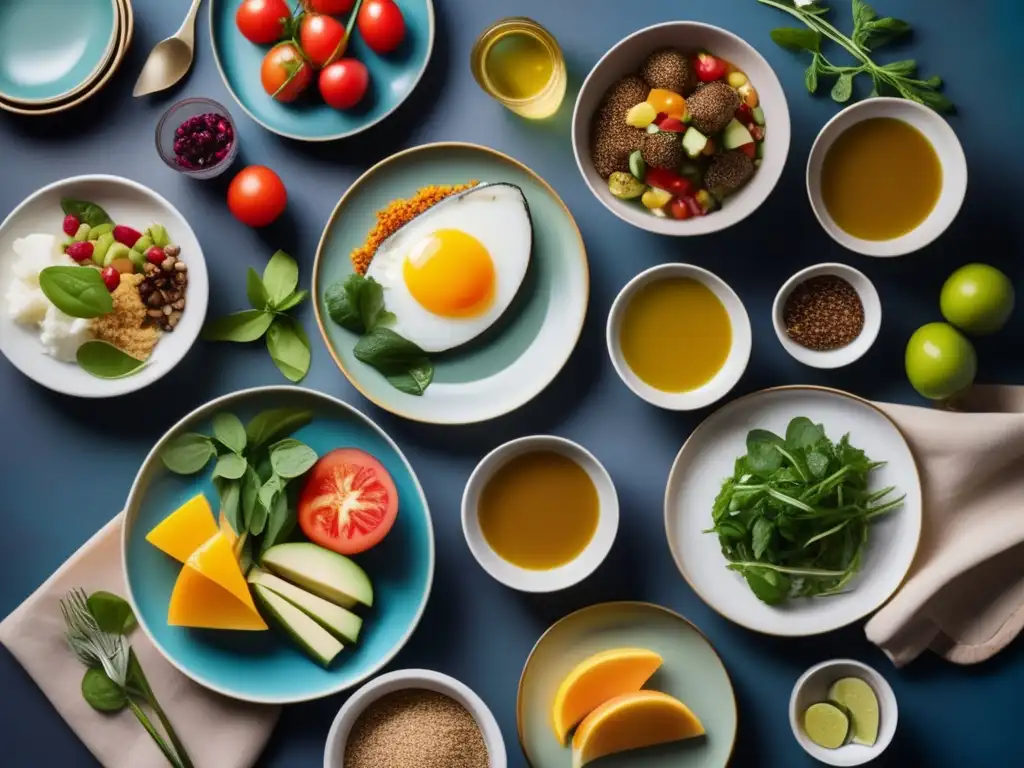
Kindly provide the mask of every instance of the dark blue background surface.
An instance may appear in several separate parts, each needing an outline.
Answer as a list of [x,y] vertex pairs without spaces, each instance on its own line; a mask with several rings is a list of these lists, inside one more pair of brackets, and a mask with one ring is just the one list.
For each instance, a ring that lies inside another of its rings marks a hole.
[[[896,766],[1014,766],[1024,764],[1020,719],[1024,674],[1024,642],[974,670],[925,657],[899,672],[864,639],[860,625],[814,640],[767,638],[731,625],[704,605],[678,576],[665,543],[661,498],[669,467],[681,443],[706,413],[673,414],[651,408],[632,395],[614,374],[604,347],[604,323],[612,298],[627,280],[650,265],[684,260],[710,268],[733,285],[749,310],[755,334],[751,364],[736,393],[789,382],[833,385],[873,398],[919,403],[903,376],[902,347],[915,327],[938,318],[938,291],[949,271],[968,260],[985,260],[1006,269],[1020,290],[1024,101],[1021,97],[1019,39],[1024,11],[1016,0],[876,0],[879,10],[911,20],[917,36],[887,56],[920,59],[926,74],[941,73],[960,112],[952,120],[967,153],[971,179],[965,206],[954,226],[931,248],[900,260],[872,260],[842,251],[817,226],[804,193],[804,166],[812,138],[838,107],[803,91],[805,59],[775,48],[769,29],[790,24],[787,16],[750,0],[488,0],[440,0],[436,50],[424,81],[404,107],[372,133],[336,144],[308,145],[280,139],[260,129],[232,103],[215,70],[202,11],[196,69],[181,88],[157,100],[131,100],[131,87],[149,47],[178,26],[188,0],[135,0],[137,21],[133,50],[107,90],[84,107],[55,119],[18,119],[0,112],[0,215],[42,185],[77,173],[106,172],[124,175],[155,188],[188,216],[204,247],[212,278],[211,315],[244,307],[244,268],[261,265],[280,246],[298,257],[306,284],[320,231],[339,196],[364,168],[400,148],[437,140],[472,140],[508,152],[549,180],[575,214],[589,249],[592,279],[590,310],[580,345],[556,382],[530,405],[496,422],[459,429],[405,423],[365,403],[336,369],[314,329],[311,306],[300,312],[313,337],[313,367],[304,384],[339,396],[370,414],[400,443],[417,471],[433,508],[439,558],[433,594],[422,624],[394,667],[425,666],[454,675],[476,689],[493,709],[503,728],[512,767],[525,764],[516,744],[515,697],[520,668],[540,632],[568,611],[601,600],[631,598],[661,602],[694,620],[716,644],[732,676],[742,714],[735,765],[785,767],[811,764],[790,735],[786,712],[791,685],[806,667],[825,658],[848,654],[878,667],[892,683],[900,702],[900,725],[887,762]],[[600,55],[624,35],[649,24],[681,17],[718,24],[742,35],[768,57],[786,88],[793,120],[793,142],[786,172],[772,197],[757,213],[726,234],[674,241],[636,231],[608,214],[587,190],[573,162],[568,127],[575,87]],[[186,411],[234,388],[283,382],[263,347],[198,344],[179,368],[149,390],[102,404],[49,394],[0,361],[0,512],[0,615],[6,615],[121,506],[138,465],[157,437]],[[458,519],[462,488],[475,463],[495,445],[517,436],[544,431],[581,441],[605,463],[617,484],[622,508],[620,536],[609,559],[593,578],[564,594],[542,597],[515,594],[489,579],[468,553]],[[823,372],[801,367],[784,353],[771,330],[770,305],[778,286],[797,269],[824,260],[842,260],[865,270],[879,288],[885,311],[881,336],[868,356],[844,371]],[[195,183],[166,169],[153,148],[154,123],[169,100],[188,95],[211,96],[227,105],[239,123],[242,161],[276,168],[290,189],[286,220],[259,234],[233,221],[223,204],[223,183]],[[499,16],[532,16],[548,27],[565,48],[573,86],[558,117],[541,125],[521,120],[486,97],[472,81],[467,60],[475,36]],[[92,765],[89,755],[8,653],[0,650],[0,733],[5,734],[2,763],[14,767]],[[319,765],[329,724],[344,699],[340,697],[287,708],[260,765],[278,768]],[[1008,329],[978,345],[981,382],[1024,383],[1024,308]],[[843,30],[849,30],[847,0],[835,0]]]

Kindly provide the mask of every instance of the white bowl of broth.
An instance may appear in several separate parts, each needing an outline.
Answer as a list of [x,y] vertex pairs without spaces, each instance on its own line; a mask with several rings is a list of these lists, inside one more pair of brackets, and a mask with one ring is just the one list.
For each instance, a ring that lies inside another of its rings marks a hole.
[[463,528],[469,548],[481,567],[503,585],[525,592],[553,592],[575,585],[590,575],[605,560],[617,534],[619,515],[617,495],[611,477],[596,457],[577,443],[555,436],[528,436],[505,443],[486,455],[472,472],[464,492],[461,511]]
[[821,225],[836,242],[853,251],[875,257],[898,257],[922,248],[941,235],[957,215],[967,190],[967,167],[963,150],[951,126],[931,108],[899,98],[875,97],[847,107],[826,124],[813,144],[807,167],[807,186],[811,205]]
[[691,410],[708,406],[725,396],[737,383],[745,371],[751,351],[751,329],[747,313],[739,297],[721,278],[702,268],[686,264],[665,264],[648,269],[635,277],[621,290],[611,308],[607,326],[607,343],[612,363],[623,382],[636,394],[649,403],[670,410]]

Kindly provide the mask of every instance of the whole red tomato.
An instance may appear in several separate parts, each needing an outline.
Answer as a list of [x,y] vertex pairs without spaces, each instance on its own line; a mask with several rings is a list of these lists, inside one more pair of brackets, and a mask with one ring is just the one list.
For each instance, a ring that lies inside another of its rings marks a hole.
[[267,44],[276,42],[284,37],[291,18],[291,12],[285,0],[244,0],[236,12],[236,25],[243,35],[250,41],[257,44]]
[[324,14],[338,15],[348,13],[354,5],[355,0],[304,0],[303,4],[307,11]]
[[368,89],[369,81],[369,73],[364,64],[356,59],[349,58],[339,60],[329,65],[322,70],[319,77],[319,88],[321,95],[326,103],[333,108],[341,110],[353,107],[360,102]]
[[241,222],[252,227],[260,227],[268,225],[280,216],[287,204],[287,191],[279,176],[271,170],[263,166],[249,166],[238,173],[229,185],[227,198],[229,210]]
[[344,26],[331,16],[313,13],[303,16],[299,31],[299,41],[302,51],[313,67],[319,69],[336,60],[343,55],[347,40]]
[[366,0],[360,9],[357,21],[359,33],[371,49],[378,54],[386,54],[396,49],[405,37],[405,24],[402,12],[393,0]]
[[261,80],[264,90],[276,100],[285,103],[293,101],[307,88],[312,79],[312,68],[299,49],[292,42],[282,42],[272,48],[264,58],[261,69]]

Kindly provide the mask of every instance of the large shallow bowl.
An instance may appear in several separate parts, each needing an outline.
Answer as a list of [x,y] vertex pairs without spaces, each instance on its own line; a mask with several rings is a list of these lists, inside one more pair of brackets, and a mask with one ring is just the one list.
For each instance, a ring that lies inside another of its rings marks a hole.
[[[675,21],[647,27],[628,36],[611,48],[596,64],[584,82],[577,97],[572,123],[572,143],[578,167],[591,191],[610,212],[632,225],[649,232],[678,236],[699,235],[723,230],[746,218],[764,202],[779,180],[788,154],[791,128],[788,106],[781,84],[768,62],[746,41],[722,28],[697,22]],[[686,53],[705,50],[725,59],[747,74],[758,93],[766,122],[765,152],[762,163],[748,184],[726,200],[721,209],[705,216],[681,220],[656,217],[636,202],[619,200],[610,193],[607,181],[596,172],[591,159],[591,121],[609,87],[622,77],[637,72],[649,54],[663,47],[675,47]]]
[[[213,400],[184,417],[154,446],[136,477],[126,504],[122,548],[128,592],[143,630],[169,662],[200,685],[232,698],[263,703],[285,703],[315,699],[354,687],[379,671],[405,645],[419,622],[428,599],[434,571],[434,540],[428,505],[418,479],[397,445],[367,417],[342,401],[308,389],[285,385],[244,390]],[[357,447],[376,457],[393,477],[400,499],[398,517],[388,536],[375,548],[353,558],[366,570],[374,585],[374,607],[360,611],[365,623],[357,645],[346,648],[327,670],[302,653],[275,625],[265,632],[237,632],[187,629],[167,625],[168,603],[181,565],[145,541],[147,532],[190,497],[201,491],[214,503],[217,498],[208,469],[189,478],[169,473],[158,456],[168,440],[186,431],[209,432],[210,418],[220,411],[231,411],[246,420],[262,410],[283,407],[313,410],[313,421],[294,434],[321,455],[336,447]]]

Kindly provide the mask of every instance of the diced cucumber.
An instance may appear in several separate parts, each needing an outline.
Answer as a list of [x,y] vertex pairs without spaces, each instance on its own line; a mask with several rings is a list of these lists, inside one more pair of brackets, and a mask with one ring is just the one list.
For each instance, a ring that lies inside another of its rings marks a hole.
[[88,234],[88,239],[94,241],[98,240],[101,236],[112,232],[114,227],[111,223],[106,223],[91,228]]
[[638,181],[643,182],[646,174],[646,163],[643,158],[641,150],[636,150],[629,156],[629,167],[632,174]]
[[159,224],[153,223],[146,234],[154,244],[161,247],[164,247],[170,244],[170,239],[167,231],[165,227]]
[[649,134],[658,133],[660,129],[658,127],[655,123],[650,123],[645,130]]
[[683,137],[682,141],[682,145],[687,155],[691,158],[695,158],[699,156],[708,145],[708,137],[693,127],[689,127]]
[[765,119],[764,112],[761,106],[755,106],[752,111],[755,123],[760,126],[764,126],[766,124]]
[[104,255],[104,266],[109,266],[114,259],[121,258],[130,257],[131,251],[127,246],[119,242],[112,242]]
[[113,235],[110,233],[106,233],[100,235],[94,244],[94,248],[92,258],[93,262],[99,266],[106,266],[105,257],[110,248],[115,242]]
[[763,159],[765,151],[764,148],[764,141],[760,142],[757,142],[755,150],[755,159]]
[[151,247],[156,244],[152,238],[148,234],[144,234],[132,247],[133,249],[138,251],[144,255]]
[[128,249],[128,253],[126,254],[130,259],[135,267],[136,272],[142,272],[146,263],[145,255],[133,249]]
[[86,223],[81,223],[76,233],[73,237],[73,241],[78,242],[82,242],[87,240],[91,228]]

